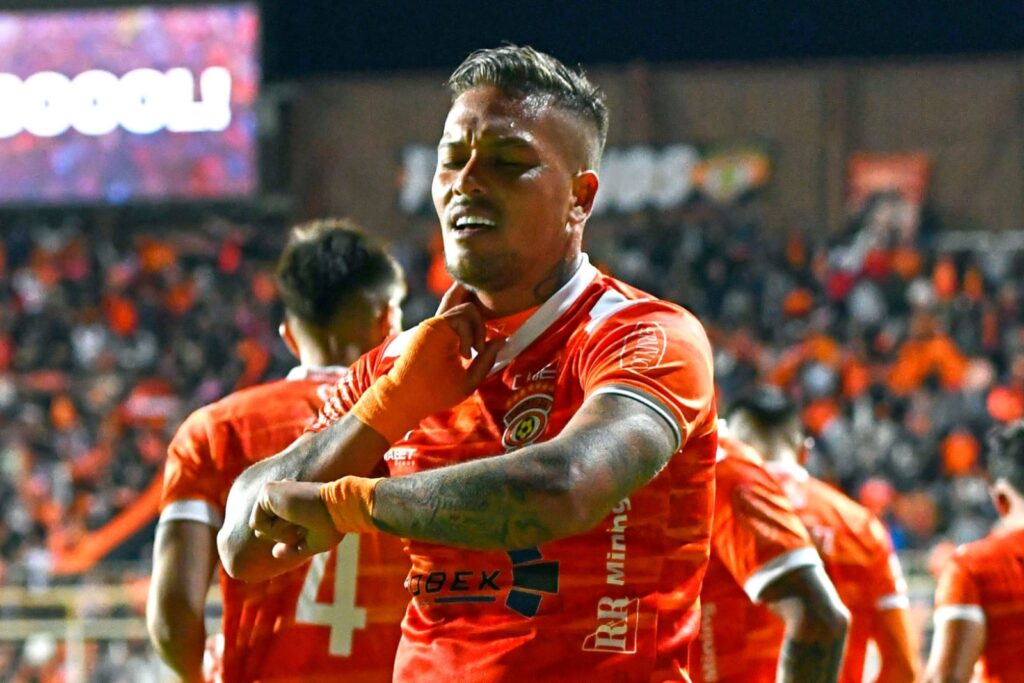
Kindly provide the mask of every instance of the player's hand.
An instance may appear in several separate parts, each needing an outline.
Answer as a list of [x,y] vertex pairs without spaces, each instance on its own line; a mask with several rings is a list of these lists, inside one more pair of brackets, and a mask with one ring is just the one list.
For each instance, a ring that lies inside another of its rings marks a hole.
[[[458,339],[458,354],[461,359],[467,359],[468,363],[455,357],[453,345],[446,346],[443,369],[438,367],[439,372],[452,372],[451,378],[458,378],[463,395],[468,397],[486,377],[507,340],[503,337],[487,340],[483,316],[470,291],[458,283],[454,283],[442,298],[435,317],[425,323],[439,319],[447,323]],[[408,358],[400,357],[396,364],[413,362],[416,358],[411,353]],[[429,357],[421,360],[429,362]],[[441,335],[440,329],[436,334]]]
[[319,483],[288,481],[277,481],[264,483],[250,517],[249,524],[258,538],[265,538],[275,542],[271,553],[278,559],[304,558],[331,549],[339,543],[343,535],[337,531],[321,497]]
[[421,323],[406,333],[404,345],[390,370],[376,380],[350,411],[355,417],[381,435],[390,443],[395,443],[409,430],[414,429],[422,419],[454,407],[471,394],[487,376],[505,342],[504,337],[487,340],[483,316],[465,289],[452,287],[441,302],[440,314]]

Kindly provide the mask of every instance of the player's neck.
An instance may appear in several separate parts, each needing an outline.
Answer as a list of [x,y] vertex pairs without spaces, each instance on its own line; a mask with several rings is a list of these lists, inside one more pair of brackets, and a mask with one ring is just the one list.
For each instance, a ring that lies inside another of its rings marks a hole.
[[999,520],[999,528],[1004,531],[1012,531],[1024,529],[1024,506],[1016,506]]
[[352,364],[359,356],[358,350],[354,344],[341,344],[341,348],[327,350],[315,345],[300,346],[299,353],[299,361],[302,366],[316,368],[339,366],[346,367]]
[[484,317],[489,319],[505,317],[542,305],[571,279],[582,263],[581,251],[575,250],[536,281],[511,287],[498,291],[475,290],[475,295],[478,302],[483,309]]

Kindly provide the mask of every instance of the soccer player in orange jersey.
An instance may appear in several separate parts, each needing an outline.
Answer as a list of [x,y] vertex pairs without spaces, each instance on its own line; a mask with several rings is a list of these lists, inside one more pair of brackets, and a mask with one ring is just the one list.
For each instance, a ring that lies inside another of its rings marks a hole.
[[[687,647],[699,624],[697,596],[708,558],[717,434],[711,351],[701,324],[689,312],[599,273],[581,251],[582,234],[596,195],[607,116],[602,94],[579,72],[529,48],[508,46],[472,54],[449,80],[454,99],[440,141],[432,194],[441,224],[447,267],[458,282],[447,311],[360,358],[323,411],[320,431],[303,437],[285,452],[246,471],[234,484],[218,545],[229,572],[252,580],[271,575],[354,529],[379,528],[407,539],[412,566],[406,585],[410,598],[396,664],[396,681],[687,681]],[[385,454],[392,478],[364,479]],[[476,359],[464,367],[460,353],[476,350]]]
[[[766,458],[766,470],[777,480],[811,535],[824,562],[825,569],[851,615],[846,651],[839,680],[845,683],[861,683],[864,679],[865,660],[869,642],[874,642],[880,656],[880,670],[873,682],[909,683],[914,680],[918,667],[917,649],[911,635],[905,582],[885,526],[866,509],[832,487],[810,476],[802,465],[805,439],[799,414],[794,404],[777,388],[760,388],[734,402],[730,409],[728,423],[732,433],[753,447]],[[762,611],[759,623],[751,629],[755,637],[778,641],[782,636],[782,624],[776,619]]]
[[[400,303],[405,284],[395,260],[354,227],[339,221],[321,221],[297,227],[277,265],[278,288],[286,311],[280,334],[300,364],[284,379],[241,390],[194,412],[182,425],[168,449],[161,514],[154,553],[154,569],[147,615],[151,638],[159,654],[183,681],[200,681],[205,639],[204,604],[212,573],[217,566],[215,539],[231,482],[247,466],[288,446],[316,416],[330,390],[359,354],[400,329]],[[405,602],[400,593],[408,562],[397,539],[380,534],[351,534],[337,547],[264,584],[246,585],[221,572],[223,619],[217,670],[205,676],[219,681],[389,681]]]
[[940,577],[935,598],[935,628],[931,651],[924,678],[925,683],[965,683],[969,681],[992,683],[1007,683],[1024,681],[1024,494],[1024,421],[1017,421],[993,435],[988,456],[992,498],[1001,519],[987,538],[959,547]]
[[[716,495],[711,558],[701,593],[701,633],[691,646],[690,663],[694,680],[703,682],[753,683],[835,681],[842,660],[848,615],[825,572],[821,560],[807,532],[788,499],[763,466],[763,460],[753,448],[732,436],[724,423],[720,422],[716,478]],[[764,609],[763,604],[779,615],[785,625],[785,640],[767,636],[754,628]],[[780,646],[785,656],[779,659]]]

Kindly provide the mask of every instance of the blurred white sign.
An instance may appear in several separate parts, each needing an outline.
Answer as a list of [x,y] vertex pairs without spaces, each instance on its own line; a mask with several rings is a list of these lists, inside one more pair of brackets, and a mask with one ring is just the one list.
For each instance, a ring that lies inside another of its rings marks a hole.
[[38,72],[23,80],[12,74],[0,72],[0,138],[12,137],[24,131],[39,137],[57,137],[72,128],[83,135],[98,136],[108,134],[119,126],[134,134],[145,135],[165,129],[176,132],[224,131],[231,123],[231,75],[224,67],[210,67],[203,70],[199,78],[199,99],[195,100],[195,83],[193,73],[186,68],[172,68],[165,72],[147,68],[134,69],[119,77],[109,71],[87,70],[72,78],[54,71]]

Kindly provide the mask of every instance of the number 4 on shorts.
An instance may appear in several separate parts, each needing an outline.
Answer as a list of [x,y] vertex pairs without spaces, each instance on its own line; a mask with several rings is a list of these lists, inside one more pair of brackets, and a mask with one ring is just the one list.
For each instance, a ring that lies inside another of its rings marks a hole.
[[327,626],[330,630],[330,654],[334,656],[351,656],[354,630],[366,628],[366,610],[355,605],[360,536],[349,532],[333,552],[337,555],[334,573],[333,602],[318,602],[317,597],[324,579],[330,552],[321,553],[313,557],[296,606],[295,622]]

